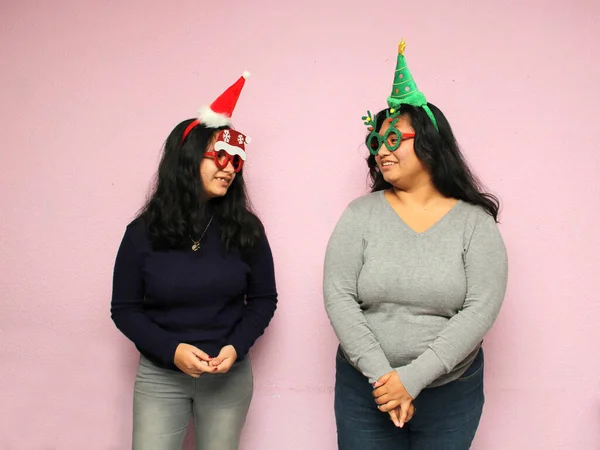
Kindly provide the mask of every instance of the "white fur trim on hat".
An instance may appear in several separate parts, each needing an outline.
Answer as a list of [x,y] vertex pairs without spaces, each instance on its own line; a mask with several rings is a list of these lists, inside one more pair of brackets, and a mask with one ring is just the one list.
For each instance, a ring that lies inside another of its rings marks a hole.
[[210,128],[214,128],[224,126],[231,125],[231,119],[225,115],[216,113],[210,109],[210,106],[202,106],[198,111],[198,117],[201,123]]

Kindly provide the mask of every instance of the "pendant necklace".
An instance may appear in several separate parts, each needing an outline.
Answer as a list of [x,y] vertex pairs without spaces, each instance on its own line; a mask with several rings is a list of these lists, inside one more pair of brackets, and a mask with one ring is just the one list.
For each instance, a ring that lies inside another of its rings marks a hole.
[[212,215],[210,219],[202,234],[198,240],[194,240],[191,236],[189,236],[193,243],[192,247],[191,247],[194,252],[198,251],[200,249],[201,245],[200,243],[205,234],[209,227],[213,219],[214,215],[214,214]]

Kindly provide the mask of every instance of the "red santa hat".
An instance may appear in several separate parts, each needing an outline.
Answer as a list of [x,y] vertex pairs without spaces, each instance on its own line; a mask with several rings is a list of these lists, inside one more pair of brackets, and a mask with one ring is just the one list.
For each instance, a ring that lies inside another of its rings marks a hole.
[[251,73],[246,71],[239,79],[226,90],[209,106],[202,106],[198,112],[198,119],[189,124],[183,134],[182,142],[193,128],[201,122],[209,128],[217,128],[223,126],[227,126],[231,125],[231,117],[246,81],[250,77]]

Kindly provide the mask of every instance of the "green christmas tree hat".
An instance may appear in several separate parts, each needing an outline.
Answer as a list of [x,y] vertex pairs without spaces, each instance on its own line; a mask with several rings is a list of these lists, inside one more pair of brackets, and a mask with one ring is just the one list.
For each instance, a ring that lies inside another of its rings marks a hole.
[[398,47],[398,54],[393,86],[391,95],[387,99],[389,108],[397,108],[403,104],[408,104],[417,107],[422,107],[438,130],[437,122],[430,109],[427,105],[427,101],[425,95],[419,90],[407,65],[404,53],[406,46],[405,40],[403,38]]
[[[398,47],[398,53],[397,62],[391,95],[388,97],[387,102],[390,109],[389,113],[392,118],[395,115],[402,104],[406,104],[422,108],[427,114],[436,128],[439,130],[436,119],[427,104],[426,96],[419,90],[407,65],[404,53],[406,44],[403,38]],[[370,125],[371,119],[367,125]],[[367,115],[370,117],[370,113]]]

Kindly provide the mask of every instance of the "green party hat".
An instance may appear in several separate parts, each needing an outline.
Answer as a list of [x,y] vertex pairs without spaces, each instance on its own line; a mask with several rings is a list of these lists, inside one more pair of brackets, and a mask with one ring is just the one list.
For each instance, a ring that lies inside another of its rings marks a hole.
[[388,106],[393,109],[399,108],[402,104],[406,104],[423,108],[437,129],[438,129],[437,122],[430,109],[427,105],[427,101],[425,95],[419,90],[407,65],[404,53],[406,45],[403,38],[398,47],[398,54],[393,86],[391,95],[387,99]]

